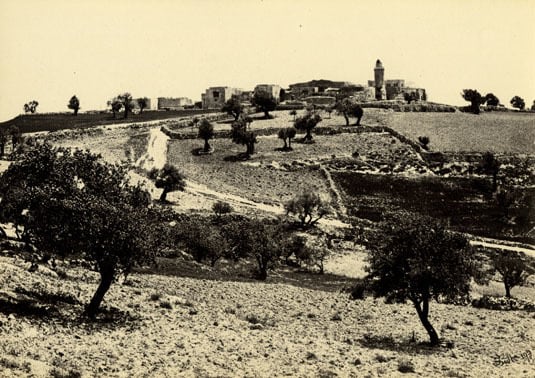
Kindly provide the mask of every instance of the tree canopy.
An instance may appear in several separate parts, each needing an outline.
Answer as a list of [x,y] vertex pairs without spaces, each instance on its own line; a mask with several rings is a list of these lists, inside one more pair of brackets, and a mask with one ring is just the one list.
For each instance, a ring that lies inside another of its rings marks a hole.
[[160,226],[158,213],[149,207],[150,195],[138,185],[129,185],[125,167],[104,162],[99,156],[84,151],[53,147],[43,144],[23,153],[3,174],[0,181],[0,197],[3,204],[0,214],[0,221],[22,224],[24,228],[22,239],[44,252],[60,257],[73,257],[85,259],[100,273],[100,284],[86,310],[87,315],[92,317],[96,315],[103,298],[115,278],[122,273],[127,274],[135,264],[151,263],[159,245],[156,229]]
[[487,105],[490,106],[498,106],[499,104],[499,99],[492,93],[487,93],[484,98]]
[[465,100],[470,102],[471,103],[470,107],[470,111],[475,114],[479,114],[480,112],[480,105],[484,103],[485,102],[485,98],[476,90],[472,89],[463,89],[463,91],[461,95]]
[[350,99],[346,97],[338,101],[334,106],[338,114],[343,115],[346,122],[346,126],[349,126],[349,117],[357,118],[355,125],[360,126],[360,122],[363,115],[363,110],[361,106]]
[[306,133],[304,139],[306,141],[312,141],[313,138],[311,132],[314,127],[320,122],[322,121],[321,115],[309,112],[303,116],[296,119],[294,123],[294,127],[298,130],[304,130]]
[[158,188],[163,189],[160,199],[161,202],[167,202],[167,194],[174,191],[183,191],[186,185],[185,176],[173,165],[166,163],[161,169],[153,168],[149,173],[149,177],[155,181],[155,186]]
[[432,299],[439,300],[456,300],[468,298],[471,278],[479,276],[480,269],[477,256],[473,253],[466,238],[461,235],[447,231],[443,226],[432,219],[418,215],[405,214],[383,222],[379,231],[366,245],[370,251],[367,270],[371,288],[375,296],[385,297],[390,302],[404,302],[409,299],[414,306],[419,317],[429,335],[432,346],[439,343],[439,337],[429,320],[429,303]]
[[519,110],[523,110],[525,107],[525,100],[518,96],[514,96],[511,100],[510,102],[512,106],[519,109]]
[[275,110],[277,103],[276,99],[270,94],[264,91],[259,91],[254,93],[253,99],[253,103],[256,107],[258,111],[264,112],[265,118],[270,118],[269,112]]
[[74,115],[76,116],[77,115],[80,108],[80,102],[76,95],[73,95],[70,99],[68,104],[67,107],[72,110],[74,111]]
[[221,111],[233,116],[236,122],[240,116],[243,112],[244,108],[238,96],[233,96],[229,99],[228,99],[222,108]]
[[211,151],[211,147],[208,141],[213,138],[214,134],[214,128],[213,126],[207,119],[203,118],[200,122],[198,132],[198,137],[204,140],[205,142],[203,150],[204,152],[208,152]]

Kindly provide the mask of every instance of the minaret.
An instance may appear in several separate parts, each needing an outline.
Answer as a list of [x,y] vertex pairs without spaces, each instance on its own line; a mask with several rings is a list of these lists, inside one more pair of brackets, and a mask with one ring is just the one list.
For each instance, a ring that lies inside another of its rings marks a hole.
[[376,100],[380,100],[384,99],[385,92],[384,87],[384,68],[380,60],[378,59],[375,66],[374,71],[375,86],[376,92]]

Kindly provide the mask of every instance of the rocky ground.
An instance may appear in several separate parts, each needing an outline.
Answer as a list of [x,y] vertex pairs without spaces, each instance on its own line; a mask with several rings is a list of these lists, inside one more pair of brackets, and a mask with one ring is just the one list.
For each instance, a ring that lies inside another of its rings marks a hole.
[[[98,323],[86,323],[77,318],[96,286],[96,275],[78,267],[62,267],[61,279],[53,271],[43,268],[33,273],[27,271],[29,264],[11,257],[0,257],[0,376],[40,376],[159,377],[181,376],[188,377],[262,377],[285,376],[308,377],[356,377],[401,376],[407,371],[409,376],[482,377],[487,376],[528,377],[535,373],[533,313],[518,311],[496,311],[432,303],[431,320],[446,342],[441,348],[431,349],[422,343],[427,337],[411,305],[388,305],[370,298],[360,301],[350,300],[347,293],[308,289],[298,286],[278,283],[272,278],[265,283],[224,281],[141,274],[132,274],[126,283],[114,284],[105,298],[105,312]],[[507,361],[509,355],[518,357]]]

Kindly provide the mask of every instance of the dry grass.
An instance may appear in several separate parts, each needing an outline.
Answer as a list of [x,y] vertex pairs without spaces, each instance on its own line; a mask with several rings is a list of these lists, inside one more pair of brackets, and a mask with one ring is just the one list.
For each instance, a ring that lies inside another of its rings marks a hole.
[[508,153],[535,154],[535,114],[531,113],[497,112],[489,112],[478,115],[456,112],[458,113],[393,113],[389,116],[388,125],[394,129],[417,141],[418,136],[428,136],[430,140],[430,150],[449,152],[479,152],[492,151],[496,153]]

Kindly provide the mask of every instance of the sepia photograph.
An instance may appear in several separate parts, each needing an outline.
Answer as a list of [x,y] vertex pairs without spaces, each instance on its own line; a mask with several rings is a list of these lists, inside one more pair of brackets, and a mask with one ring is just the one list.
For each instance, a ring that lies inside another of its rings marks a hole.
[[144,377],[352,378],[399,377],[535,377],[535,0],[361,0],[157,0],[0,0],[0,377],[107,378]]

